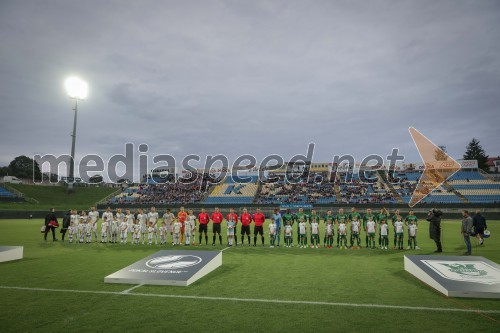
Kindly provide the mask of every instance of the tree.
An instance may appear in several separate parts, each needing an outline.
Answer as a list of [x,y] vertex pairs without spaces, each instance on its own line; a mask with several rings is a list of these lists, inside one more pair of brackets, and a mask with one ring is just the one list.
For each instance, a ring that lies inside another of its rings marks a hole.
[[9,171],[8,167],[0,167],[0,177],[9,175]]
[[48,182],[57,183],[59,180],[59,178],[57,174],[48,172],[44,172],[42,175],[42,182]]
[[38,163],[32,159],[26,156],[22,155],[17,157],[12,161],[10,163],[8,167],[10,172],[12,176],[16,176],[18,178],[24,179],[28,179],[41,180],[41,172]]
[[478,162],[478,167],[483,170],[488,171],[487,160],[488,160],[488,156],[480,144],[479,140],[476,140],[474,137],[469,143],[466,148],[466,150],[463,156],[464,161],[465,160],[477,160]]

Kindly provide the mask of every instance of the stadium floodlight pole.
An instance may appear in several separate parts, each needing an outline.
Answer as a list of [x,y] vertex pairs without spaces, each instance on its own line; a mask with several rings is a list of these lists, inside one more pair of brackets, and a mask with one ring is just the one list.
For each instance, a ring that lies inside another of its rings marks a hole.
[[71,157],[69,174],[68,185],[68,192],[73,192],[74,179],[75,157],[75,153],[76,133],[77,123],[78,101],[83,100],[87,97],[88,91],[88,87],[86,82],[76,77],[71,77],[65,80],[65,85],[66,91],[69,97],[75,100],[74,111],[74,121],[72,135],[71,133],[72,138]]

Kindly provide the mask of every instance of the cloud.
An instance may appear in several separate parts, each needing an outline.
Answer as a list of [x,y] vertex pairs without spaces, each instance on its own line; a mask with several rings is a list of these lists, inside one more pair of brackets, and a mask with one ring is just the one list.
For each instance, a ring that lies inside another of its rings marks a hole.
[[64,94],[62,83],[66,76],[76,73],[89,82],[89,99],[80,103],[77,136],[77,156],[90,152],[106,156],[123,152],[125,142],[149,143],[151,153],[172,153],[180,158],[191,153],[206,155],[224,153],[233,158],[247,152],[261,158],[270,153],[279,153],[286,157],[305,152],[309,141],[317,144],[315,160],[330,161],[334,154],[351,153],[360,159],[371,153],[389,154],[392,147],[400,147],[410,161],[420,161],[406,128],[413,125],[436,143],[446,145],[453,157],[460,157],[471,137],[477,137],[489,155],[499,155],[498,139],[500,72],[499,50],[500,8],[497,1],[466,2],[446,1],[334,1],[303,2],[299,1],[213,1],[167,2],[147,1],[134,4],[94,1],[80,2],[54,1],[41,5],[38,1],[5,2],[0,5],[0,118],[1,166],[21,154],[47,153],[60,154],[69,153],[72,122],[72,103]]

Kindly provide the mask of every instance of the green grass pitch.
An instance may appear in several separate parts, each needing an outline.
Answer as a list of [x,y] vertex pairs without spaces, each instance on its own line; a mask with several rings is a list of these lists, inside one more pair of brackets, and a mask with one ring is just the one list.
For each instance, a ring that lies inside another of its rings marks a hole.
[[[60,242],[44,241],[39,231],[42,220],[0,220],[0,245],[24,245],[24,259],[0,264],[0,326],[2,332],[82,332],[86,331],[119,332],[135,331],[146,332],[164,331],[175,332],[372,332],[498,332],[500,328],[500,300],[448,298],[422,283],[403,269],[403,255],[408,253],[429,254],[435,249],[428,237],[427,222],[420,222],[418,239],[421,250],[409,251],[363,249],[359,250],[279,248],[270,249],[266,234],[266,246],[229,248],[223,252],[223,266],[188,287],[168,286],[141,286],[124,295],[120,293],[134,286],[118,284],[104,284],[104,277],[161,249],[172,249],[171,245],[163,246],[104,244],[71,244]],[[465,248],[459,232],[459,221],[445,220],[443,229],[444,255],[455,255],[463,253]],[[482,256],[500,263],[500,222],[488,221],[492,237],[480,248],[475,241],[472,254]],[[209,246],[191,247],[200,250],[222,250],[225,246]],[[495,310],[480,314],[468,309]],[[13,289],[9,287],[19,287],[27,289]],[[449,309],[465,310],[457,312]]]

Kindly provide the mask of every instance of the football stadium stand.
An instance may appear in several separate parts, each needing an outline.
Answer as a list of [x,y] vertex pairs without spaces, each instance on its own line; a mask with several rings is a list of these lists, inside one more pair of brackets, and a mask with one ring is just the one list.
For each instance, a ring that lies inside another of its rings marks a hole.
[[123,192],[109,200],[108,204],[153,204],[174,203],[178,203],[182,204],[199,202],[204,199],[205,193],[200,190],[201,188],[200,183],[186,184],[178,182],[176,183],[150,184],[142,184],[126,187]]
[[9,191],[3,187],[0,187],[0,197],[8,198],[12,198],[17,196],[13,193]]
[[[357,173],[349,172],[338,172],[332,182],[317,182],[320,176],[324,181],[331,175],[327,172],[312,174],[308,180],[304,179],[296,183],[285,182],[283,174],[275,174],[279,180],[274,183],[260,183],[257,176],[252,176],[249,183],[239,183],[237,179],[232,179],[229,175],[222,183],[208,186],[208,192],[200,192],[200,182],[189,184],[171,182],[160,184],[142,184],[128,187],[121,193],[110,200],[109,204],[125,204],[129,203],[142,204],[161,204],[196,203],[210,205],[236,205],[253,204],[268,205],[291,204],[314,204],[318,205],[339,204],[403,204],[409,202],[423,172],[412,169],[396,171],[395,176],[400,179],[398,183],[390,183],[385,172],[367,171],[366,177],[372,178],[369,183],[361,181]],[[423,199],[422,203],[429,204],[457,204],[500,203],[500,183],[498,179],[476,169],[463,169],[451,177],[429,195]]]
[[232,177],[228,176],[223,183],[216,185],[210,195],[201,203],[206,204],[250,204],[253,202],[258,190],[259,186],[257,183],[258,177],[254,176],[249,177],[249,182],[245,183],[237,183]]

